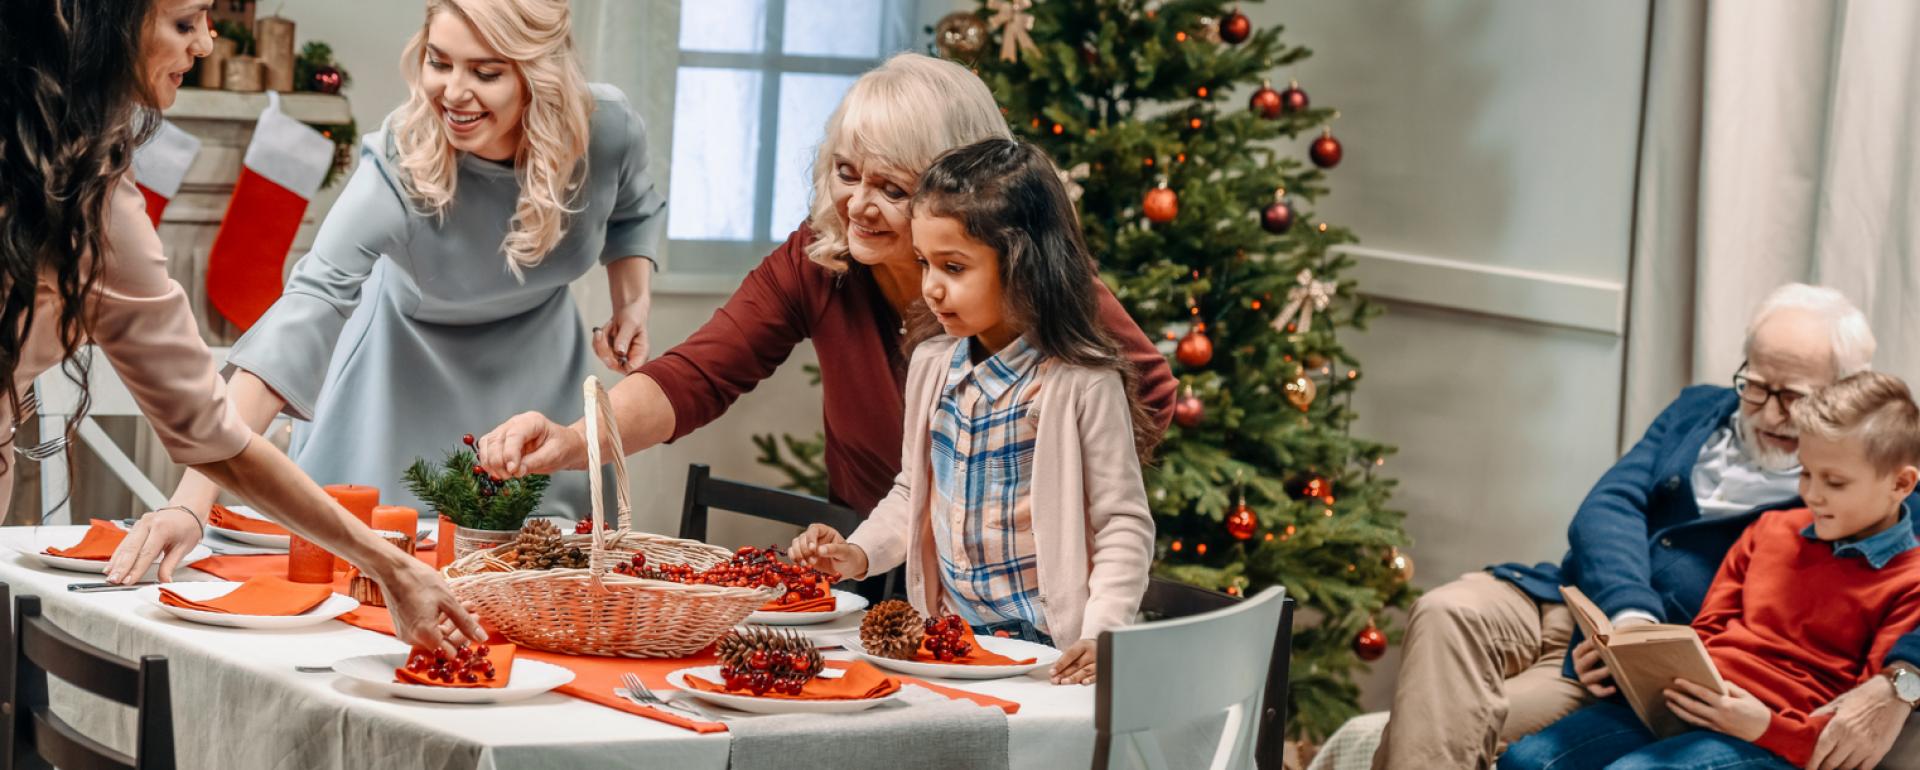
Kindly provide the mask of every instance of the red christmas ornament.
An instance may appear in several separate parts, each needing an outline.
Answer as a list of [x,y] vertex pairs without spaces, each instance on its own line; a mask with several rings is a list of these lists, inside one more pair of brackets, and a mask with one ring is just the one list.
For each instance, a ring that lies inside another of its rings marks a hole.
[[1182,427],[1191,429],[1197,427],[1204,419],[1204,402],[1196,396],[1189,387],[1181,397],[1177,399],[1174,407],[1173,420]]
[[1244,541],[1252,538],[1258,523],[1256,514],[1246,505],[1243,497],[1237,505],[1227,516],[1225,523],[1229,535],[1235,539]]
[[1294,219],[1294,212],[1289,201],[1284,197],[1284,191],[1278,191],[1275,196],[1275,200],[1262,210],[1261,225],[1265,231],[1275,234],[1284,234],[1290,229]]
[[1373,662],[1381,658],[1386,652],[1388,645],[1387,637],[1383,632],[1370,622],[1368,626],[1356,635],[1352,646],[1356,655],[1364,661]]
[[1197,326],[1180,340],[1176,348],[1176,358],[1183,365],[1190,368],[1198,368],[1206,366],[1210,361],[1213,354],[1213,345],[1201,326]]
[[1324,500],[1332,495],[1331,482],[1324,478],[1315,476],[1309,479],[1302,490],[1302,496],[1306,498],[1318,498]]
[[1220,38],[1225,42],[1231,44],[1240,44],[1249,38],[1252,32],[1250,19],[1236,9],[1220,20],[1218,29]]
[[1274,119],[1280,117],[1284,110],[1284,100],[1281,93],[1271,88],[1269,84],[1264,83],[1249,99],[1249,108],[1267,119]]
[[1324,169],[1332,169],[1341,162],[1343,155],[1343,148],[1340,142],[1333,136],[1329,128],[1323,130],[1322,136],[1314,140],[1310,147],[1310,158],[1315,165]]
[[1178,214],[1178,195],[1162,182],[1159,186],[1149,191],[1143,200],[1143,212],[1150,221],[1160,224],[1171,222]]
[[1306,110],[1309,105],[1309,99],[1307,93],[1299,87],[1297,81],[1290,81],[1288,88],[1279,93],[1281,101],[1281,109],[1283,113],[1290,114],[1298,113]]
[[343,84],[343,76],[339,69],[332,66],[323,66],[315,69],[311,78],[313,90],[325,94],[338,94]]

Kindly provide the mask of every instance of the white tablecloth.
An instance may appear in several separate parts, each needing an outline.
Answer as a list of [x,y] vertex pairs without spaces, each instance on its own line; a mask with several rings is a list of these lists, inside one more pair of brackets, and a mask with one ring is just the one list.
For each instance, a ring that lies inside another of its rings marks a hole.
[[[40,595],[47,616],[75,636],[130,658],[153,653],[169,657],[179,766],[197,768],[353,768],[465,770],[628,768],[726,768],[729,735],[700,734],[556,693],[512,704],[473,706],[433,704],[385,698],[332,673],[297,673],[294,665],[323,664],[351,656],[406,650],[397,639],[335,621],[291,632],[213,628],[174,619],[129,591],[74,595],[65,588],[69,583],[99,581],[100,576],[48,570],[22,553],[78,541],[83,527],[0,527],[0,577],[15,593]],[[1050,685],[1037,673],[1032,677],[983,682],[938,681],[1022,704],[1019,713],[1007,718],[1011,767],[1053,770],[1088,767],[1092,756],[1094,688]],[[65,688],[55,690],[55,710],[121,751],[132,746],[132,713]],[[831,767],[831,756],[793,758],[795,767]],[[213,579],[205,574],[183,569],[177,579]],[[903,764],[925,764],[923,757],[903,759]]]

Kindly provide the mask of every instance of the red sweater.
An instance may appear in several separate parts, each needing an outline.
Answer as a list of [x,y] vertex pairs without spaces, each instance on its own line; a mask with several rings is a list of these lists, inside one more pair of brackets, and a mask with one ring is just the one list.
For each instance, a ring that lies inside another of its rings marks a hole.
[[1749,691],[1773,711],[1772,722],[1756,743],[1798,766],[1805,766],[1828,716],[1810,717],[1812,711],[1877,674],[1887,653],[1899,638],[1920,624],[1920,551],[1907,550],[1876,570],[1863,557],[1835,555],[1833,543],[1809,539],[1800,533],[1813,521],[1808,509],[1768,512],[1751,525],[1726,556],[1693,623],[1723,677]]
[[[809,260],[804,251],[813,234],[804,224],[747,276],[723,307],[689,338],[639,370],[659,383],[675,413],[674,440],[719,418],[738,397],[772,374],[802,340],[812,339],[820,361],[826,460],[831,498],[866,515],[891,488],[901,464],[906,359],[898,348],[900,322],[867,268],[856,264],[839,275]],[[1162,430],[1169,423],[1178,385],[1162,355],[1103,284],[1096,283],[1102,319],[1138,372],[1137,397],[1154,413]]]

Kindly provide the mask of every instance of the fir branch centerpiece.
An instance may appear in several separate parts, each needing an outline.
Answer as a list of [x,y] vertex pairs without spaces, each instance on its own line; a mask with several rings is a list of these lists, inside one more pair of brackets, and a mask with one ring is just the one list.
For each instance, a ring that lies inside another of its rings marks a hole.
[[494,480],[478,464],[475,452],[469,447],[450,451],[438,467],[419,457],[403,472],[403,478],[410,491],[422,501],[450,519],[457,525],[468,529],[498,531],[518,531],[537,508],[550,481],[550,476],[537,474],[506,480]]

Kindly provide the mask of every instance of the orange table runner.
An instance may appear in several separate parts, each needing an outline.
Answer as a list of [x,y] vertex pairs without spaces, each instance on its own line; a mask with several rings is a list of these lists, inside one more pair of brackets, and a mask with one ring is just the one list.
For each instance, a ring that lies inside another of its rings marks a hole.
[[171,606],[211,613],[270,616],[289,616],[302,614],[325,602],[333,593],[328,586],[292,583],[284,578],[271,575],[259,575],[247,579],[231,592],[219,597],[203,601],[189,599],[168,588],[160,588],[160,601]]
[[[636,673],[649,688],[673,689],[666,679],[667,674],[683,668],[720,664],[710,647],[692,655],[673,659],[637,659],[568,655],[525,648],[518,649],[516,658],[537,660],[566,668],[576,673],[575,679],[555,691],[603,706],[702,733],[725,732],[723,723],[698,721],[671,710],[639,706],[613,692],[623,686],[619,680],[622,673]],[[254,575],[286,573],[287,556],[276,555],[214,556],[195,563],[192,567],[227,580],[243,580]],[[1000,708],[1009,715],[1019,713],[1018,703],[900,675],[892,676],[902,684],[913,684],[952,699],[969,701],[982,706]],[[351,625],[391,636],[395,634],[389,613],[385,608],[365,606],[338,619]],[[346,573],[336,573],[335,590],[345,591]],[[430,551],[417,552],[414,556],[431,565],[434,554]],[[828,666],[845,666],[843,662],[831,661]]]
[[73,546],[66,548],[47,547],[45,553],[58,557],[87,560],[104,561],[110,559],[128,533],[115,524],[106,520],[94,519],[91,523],[83,538]]

